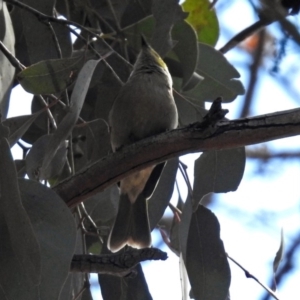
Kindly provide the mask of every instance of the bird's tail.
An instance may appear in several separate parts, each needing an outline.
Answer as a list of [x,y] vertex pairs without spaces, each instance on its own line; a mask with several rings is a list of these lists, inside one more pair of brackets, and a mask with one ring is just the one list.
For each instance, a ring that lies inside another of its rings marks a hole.
[[147,202],[146,198],[142,192],[138,197],[134,203],[131,203],[127,194],[121,194],[120,197],[118,211],[115,221],[109,236],[108,243],[108,248],[113,252],[117,252],[127,244],[128,245],[137,248],[145,248],[151,246],[151,235],[148,216],[147,206]]

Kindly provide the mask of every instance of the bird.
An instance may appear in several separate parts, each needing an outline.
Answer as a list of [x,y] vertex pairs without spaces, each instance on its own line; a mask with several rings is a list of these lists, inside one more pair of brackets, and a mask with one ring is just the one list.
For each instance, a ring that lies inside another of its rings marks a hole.
[[[166,64],[157,52],[151,47],[143,36],[141,38],[141,49],[138,55],[132,71],[127,81],[121,88],[112,105],[109,115],[108,121],[110,129],[110,139],[113,152],[120,150],[123,146],[131,144],[148,137],[153,136],[174,129],[178,126],[178,114],[172,91],[172,78]],[[120,195],[117,215],[109,235],[107,244],[108,248],[111,252],[116,252],[122,249],[126,245],[139,249],[146,248],[151,246],[151,233],[148,215],[147,201],[154,192],[165,163],[164,162],[133,173],[120,181],[119,186]]]

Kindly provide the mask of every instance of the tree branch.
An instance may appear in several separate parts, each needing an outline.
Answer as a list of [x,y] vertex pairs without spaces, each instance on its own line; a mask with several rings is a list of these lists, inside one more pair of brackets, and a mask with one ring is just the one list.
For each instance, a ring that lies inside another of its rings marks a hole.
[[53,190],[66,202],[69,207],[73,207],[132,173],[154,164],[189,153],[233,148],[255,144],[293,136],[300,134],[300,109],[293,109],[255,117],[251,118],[239,119],[231,121],[220,121],[214,126],[207,124],[207,121],[182,128],[163,133],[159,135],[142,140],[134,144],[125,147],[116,153],[112,153],[94,163],[82,171],[53,187]]
[[74,255],[71,264],[71,272],[95,273],[102,274],[108,274],[121,277],[126,276],[134,272],[134,269],[137,264],[143,261],[150,260],[167,260],[167,254],[159,249],[153,248],[146,248],[144,249],[130,249],[124,252],[115,254],[93,255]]

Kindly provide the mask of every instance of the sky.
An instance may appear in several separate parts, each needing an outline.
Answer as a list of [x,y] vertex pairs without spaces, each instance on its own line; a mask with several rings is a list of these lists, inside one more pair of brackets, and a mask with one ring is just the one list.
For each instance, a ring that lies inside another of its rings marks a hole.
[[[250,272],[261,280],[264,284],[268,284],[272,271],[272,263],[280,242],[280,232],[283,227],[286,245],[288,246],[296,229],[300,227],[299,208],[300,191],[299,187],[300,169],[300,160],[283,161],[277,160],[265,166],[252,160],[247,160],[246,167],[243,179],[237,191],[233,193],[215,195],[214,202],[208,207],[216,214],[221,226],[221,236],[227,252]],[[143,263],[143,268],[153,299],[158,300],[165,299],[182,300],[179,270],[179,258],[163,245],[162,250],[167,251],[169,259],[163,262],[157,261],[149,263]],[[287,91],[283,90],[277,79],[269,75],[268,61],[266,64],[266,69],[260,72],[261,77],[254,96],[255,100],[252,115],[262,114],[299,107],[299,103]],[[254,15],[250,13],[248,1],[231,1],[232,5],[223,13],[218,14],[221,27],[221,36],[217,48],[221,47],[230,36],[253,23]],[[240,299],[247,300],[260,299],[265,292],[254,280],[246,278],[242,270],[230,262],[232,277],[230,292],[232,300]],[[32,96],[23,92],[21,87],[17,87],[13,91],[9,114],[11,116],[30,113],[30,105]],[[280,287],[278,293],[281,299],[294,299],[299,290],[300,266],[296,261],[297,269]],[[247,55],[238,50],[232,50],[226,56],[229,60],[240,72],[242,81],[247,87],[248,75],[245,67],[250,61]],[[273,150],[298,150],[300,145],[300,137],[293,137],[266,143]],[[296,61],[299,67],[299,59],[292,52],[293,44],[286,49],[292,53],[286,57],[282,65],[282,72],[287,72]],[[242,100],[241,96],[233,102],[225,105],[229,111],[228,118],[233,119],[237,117]],[[191,181],[193,180],[193,161],[199,154],[187,155],[180,159],[187,165]],[[182,197],[185,198],[186,192],[182,179],[178,176]],[[161,244],[161,237],[156,232],[153,236],[154,245]],[[20,158],[22,154],[18,147],[13,147],[13,154],[15,158]],[[98,300],[102,299],[99,290],[94,288],[94,297]],[[299,82],[300,72],[296,73],[293,82]],[[300,95],[300,87],[294,84],[294,88]],[[258,171],[262,167],[265,172],[263,177]],[[177,197],[175,192],[172,200],[175,205]],[[224,2],[220,0],[219,10]],[[276,30],[276,26],[272,26],[270,30]]]

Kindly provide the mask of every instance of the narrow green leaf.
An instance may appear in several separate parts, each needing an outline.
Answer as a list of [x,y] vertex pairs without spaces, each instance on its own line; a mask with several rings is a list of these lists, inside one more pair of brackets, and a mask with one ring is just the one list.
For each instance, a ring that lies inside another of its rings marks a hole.
[[284,252],[284,236],[283,229],[281,229],[280,245],[278,250],[276,253],[273,263],[273,285],[272,290],[275,291],[276,291],[277,287],[276,286],[276,281],[275,276],[278,268],[283,258]]
[[70,84],[74,82],[77,74],[84,63],[84,57],[76,57],[72,58],[60,59],[45,60],[32,65],[19,73],[17,76],[17,78],[24,89],[28,92],[34,94],[49,94],[59,92],[67,88]]
[[[45,154],[41,170],[44,172],[46,171],[62,142],[63,142],[67,139],[71,132],[78,119],[80,113],[86,96],[93,73],[97,65],[101,59],[99,60],[89,60],[84,66],[81,70],[78,76],[71,96],[70,105],[68,113],[64,118],[53,135],[49,142],[47,150]],[[41,175],[43,178],[43,173]]]
[[198,300],[206,299],[213,300],[217,300],[226,299],[229,289],[231,278],[229,264],[226,255],[222,240],[220,238],[220,225],[215,215],[208,209],[201,205],[200,205],[195,213],[193,213],[188,234],[185,264],[192,289],[193,296]]
[[161,177],[157,186],[153,194],[148,203],[148,210],[150,226],[151,229],[155,228],[155,227],[162,217],[168,205],[174,190],[174,185],[178,167],[178,159],[176,158],[168,161],[162,173]]
[[[195,32],[189,23],[185,21],[177,22],[172,29],[172,38],[175,40],[176,44],[173,50],[179,59],[181,63],[183,73],[182,88],[184,88],[190,80],[197,66],[198,58],[198,52],[197,37]],[[194,86],[200,82],[194,82]]]
[[217,16],[214,9],[209,9],[210,1],[206,0],[185,0],[182,5],[184,10],[189,13],[187,18],[187,22],[191,24],[196,31],[198,35],[198,41],[214,46],[218,40],[219,34],[219,25],[218,21]]
[[276,273],[280,263],[282,260],[284,252],[284,238],[283,229],[281,229],[281,232],[280,245],[273,262],[273,272]]
[[15,117],[10,118],[5,120],[3,123],[3,125],[9,128],[9,133],[8,140],[11,148],[18,140],[19,140],[28,129],[30,126],[36,119],[40,114],[44,112],[44,110],[43,110],[31,115],[26,115]]

